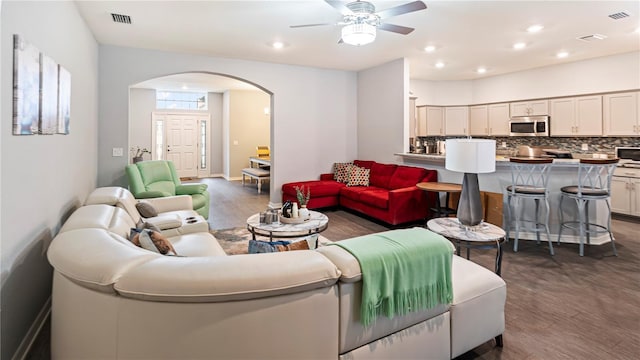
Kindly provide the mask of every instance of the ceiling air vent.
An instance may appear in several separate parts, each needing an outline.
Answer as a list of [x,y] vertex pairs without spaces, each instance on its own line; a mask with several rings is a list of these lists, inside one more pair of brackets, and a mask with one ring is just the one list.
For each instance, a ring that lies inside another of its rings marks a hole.
[[590,34],[592,35],[581,36],[583,37],[578,37],[577,39],[582,41],[589,42],[598,40],[602,40],[606,38],[607,38],[607,36],[600,34]]
[[112,19],[114,22],[119,23],[127,24],[131,24],[131,17],[127,15],[126,15],[111,13]]
[[608,15],[611,19],[617,20],[631,16],[629,14],[623,11],[620,12]]

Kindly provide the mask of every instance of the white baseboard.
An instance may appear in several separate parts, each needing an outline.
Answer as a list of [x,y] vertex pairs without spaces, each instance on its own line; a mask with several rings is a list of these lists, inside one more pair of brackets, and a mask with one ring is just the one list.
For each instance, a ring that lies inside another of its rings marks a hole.
[[12,360],[24,360],[28,354],[32,347],[37,337],[40,333],[45,323],[51,312],[51,297],[49,297],[45,303],[43,307],[29,329],[12,358]]

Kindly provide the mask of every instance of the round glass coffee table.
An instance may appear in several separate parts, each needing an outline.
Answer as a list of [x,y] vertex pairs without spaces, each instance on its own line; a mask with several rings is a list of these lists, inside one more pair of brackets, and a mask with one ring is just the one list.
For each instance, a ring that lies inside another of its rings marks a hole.
[[291,224],[278,222],[274,222],[270,224],[260,223],[260,214],[254,214],[247,219],[247,229],[251,232],[253,240],[256,240],[256,235],[268,237],[270,242],[274,239],[296,238],[319,233],[327,229],[329,220],[327,216],[317,211],[310,210],[310,218],[301,223]]

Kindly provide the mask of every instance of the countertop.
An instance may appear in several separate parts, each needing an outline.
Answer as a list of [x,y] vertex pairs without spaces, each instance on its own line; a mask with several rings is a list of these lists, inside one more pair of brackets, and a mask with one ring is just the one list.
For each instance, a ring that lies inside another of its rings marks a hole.
[[[440,165],[444,165],[445,159],[445,154],[429,154],[407,153],[395,153],[394,155],[402,157],[406,159],[416,160],[429,163]],[[560,166],[577,166],[579,162],[579,158],[574,158],[572,159],[554,159],[553,163]],[[496,155],[496,165],[500,166],[504,165],[508,165],[509,161],[509,157],[501,155]],[[582,157],[588,157],[583,155]]]

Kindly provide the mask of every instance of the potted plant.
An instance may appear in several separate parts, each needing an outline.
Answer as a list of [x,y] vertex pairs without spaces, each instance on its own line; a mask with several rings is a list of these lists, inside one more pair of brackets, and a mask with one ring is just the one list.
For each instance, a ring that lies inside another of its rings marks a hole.
[[294,187],[296,191],[296,195],[299,205],[300,205],[299,216],[303,218],[308,218],[310,214],[308,208],[307,210],[307,205],[310,199],[310,189],[308,186],[305,193],[305,189],[304,185],[299,187],[297,186]]
[[138,146],[134,147],[131,147],[130,152],[132,156],[132,162],[135,163],[139,162],[144,160],[143,155],[147,153],[150,154],[152,153],[146,148],[141,148]]

